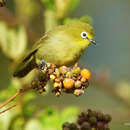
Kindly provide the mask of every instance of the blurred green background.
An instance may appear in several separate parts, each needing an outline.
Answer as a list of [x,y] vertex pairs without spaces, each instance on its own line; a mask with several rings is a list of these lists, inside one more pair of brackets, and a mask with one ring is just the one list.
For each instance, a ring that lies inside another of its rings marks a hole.
[[[89,68],[92,72],[92,76],[89,87],[81,97],[77,97],[70,95],[65,94],[58,98],[54,94],[50,93],[43,95],[35,94],[35,97],[33,101],[33,106],[44,109],[45,106],[52,106],[59,111],[67,107],[72,106],[76,106],[83,110],[89,108],[102,111],[111,115],[113,119],[110,125],[111,130],[130,130],[130,71],[129,73],[130,61],[129,59],[130,55],[130,14],[129,16],[130,8],[130,4],[129,0],[111,0],[107,1],[101,0],[96,1],[92,0],[83,0],[72,3],[68,11],[61,10],[61,12],[68,12],[61,16],[57,16],[57,21],[53,21],[56,19],[53,16],[54,11],[57,10],[53,6],[54,3],[47,0],[12,0],[8,0],[5,7],[0,8],[0,21],[10,28],[15,29],[24,28],[23,33],[27,34],[26,35],[28,46],[26,44],[24,48],[30,48],[36,40],[40,38],[47,29],[57,24],[62,24],[68,17],[72,19],[75,18],[79,18],[87,15],[91,17],[93,22],[92,22],[95,32],[95,39],[97,42],[97,46],[90,46],[82,57],[80,58],[79,63],[80,66]],[[11,71],[12,65],[11,63],[17,59],[17,55],[14,50],[11,56],[7,54],[8,48],[4,52],[1,46],[0,51],[0,88],[2,92],[1,102],[8,98],[8,87],[11,91],[10,85],[13,88],[10,84],[12,84],[12,80]],[[0,38],[4,37],[4,33],[0,30]],[[53,23],[49,24],[47,20],[52,19]],[[36,120],[35,116],[28,116],[32,119]],[[0,119],[2,117],[4,121],[5,115],[0,115]],[[7,129],[3,126],[0,130]],[[19,55],[22,55],[23,50],[22,49]],[[19,40],[15,40],[14,47],[16,43]],[[59,9],[57,15],[60,11],[60,6],[59,4]],[[15,89],[10,95],[15,93]],[[47,130],[52,130],[54,129],[48,128]],[[11,41],[9,38],[7,41]]]

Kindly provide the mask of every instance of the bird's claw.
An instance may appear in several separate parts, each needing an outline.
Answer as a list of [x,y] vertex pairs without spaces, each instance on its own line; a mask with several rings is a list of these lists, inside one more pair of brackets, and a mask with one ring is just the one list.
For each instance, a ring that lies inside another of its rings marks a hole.
[[43,59],[41,62],[40,68],[42,69],[40,70],[43,70],[46,63]]

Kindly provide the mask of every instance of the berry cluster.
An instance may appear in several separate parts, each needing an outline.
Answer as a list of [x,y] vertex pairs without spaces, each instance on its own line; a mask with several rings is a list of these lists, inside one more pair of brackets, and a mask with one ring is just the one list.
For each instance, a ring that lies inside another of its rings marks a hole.
[[38,80],[33,81],[32,84],[33,88],[39,92],[40,93],[44,92],[45,90],[45,88],[44,88],[48,81],[51,81],[52,83],[53,88],[52,93],[53,91],[56,95],[57,96],[61,95],[61,92],[69,93],[73,94],[77,96],[79,96],[84,93],[84,89],[88,87],[89,83],[88,81],[90,78],[91,73],[90,72],[88,69],[83,69],[81,70],[77,65],[76,63],[73,68],[69,68],[65,66],[58,68],[53,64],[47,63],[44,68],[45,69],[41,70],[40,75],[38,78]]
[[111,116],[107,114],[104,114],[100,112],[93,111],[89,109],[85,112],[83,112],[78,116],[77,123],[70,123],[68,122],[64,123],[62,127],[63,127],[63,130],[110,130],[108,123],[111,121]]

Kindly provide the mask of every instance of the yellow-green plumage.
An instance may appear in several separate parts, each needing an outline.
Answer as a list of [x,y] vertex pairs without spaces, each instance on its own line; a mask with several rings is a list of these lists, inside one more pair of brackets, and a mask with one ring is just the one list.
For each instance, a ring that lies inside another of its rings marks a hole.
[[[91,42],[87,39],[82,38],[81,35],[82,32],[87,32],[88,36],[89,39],[93,39],[93,31],[92,27],[88,24],[80,22],[71,24],[65,25],[63,25],[59,26],[48,32],[35,44],[32,50],[25,58],[22,62],[23,65],[14,73],[14,76],[18,77],[22,77],[24,76],[35,67],[40,65],[42,60],[43,60],[46,62],[52,63],[56,65],[58,67],[63,65],[70,66],[77,62],[77,61],[82,54],[83,54],[84,50],[88,47]],[[27,68],[27,72],[26,70]]]

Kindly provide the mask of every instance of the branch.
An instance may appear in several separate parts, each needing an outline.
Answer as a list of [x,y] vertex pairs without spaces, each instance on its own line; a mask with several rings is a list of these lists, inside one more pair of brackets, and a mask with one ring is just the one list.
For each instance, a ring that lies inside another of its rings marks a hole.
[[[0,107],[1,108],[2,108],[8,104],[12,101],[18,96],[23,93],[32,89],[33,89],[39,93],[42,94],[40,93],[46,92],[46,91],[45,87],[48,82],[48,81],[52,81],[52,88],[53,86],[52,92],[55,93],[56,96],[60,96],[62,93],[62,92],[70,94],[74,94],[75,96],[79,96],[83,94],[85,89],[87,89],[89,85],[90,73],[90,72],[88,69],[84,68],[85,69],[80,69],[76,63],[73,67],[73,68],[70,69],[69,67],[63,66],[59,68],[56,67],[56,65],[49,63],[48,63],[44,65],[44,69],[41,71],[40,69],[38,79],[32,81],[30,87],[29,87],[22,89],[21,89],[8,99],[1,104]],[[15,106],[10,107],[5,110],[1,112],[0,113],[3,113],[8,110],[12,108],[17,105],[13,105]],[[39,69],[38,67],[37,69]]]
[[[0,109],[7,105],[8,104],[12,101],[18,96],[23,93],[28,91],[32,89],[33,87],[32,86],[27,88],[21,89],[8,99],[5,101],[0,105]],[[7,111],[8,110],[9,110],[16,106],[16,104],[12,106],[11,106],[4,110],[0,112],[0,114],[1,114]]]
[[18,105],[16,104],[13,105],[2,111],[0,113],[1,114],[15,107],[16,106]]

